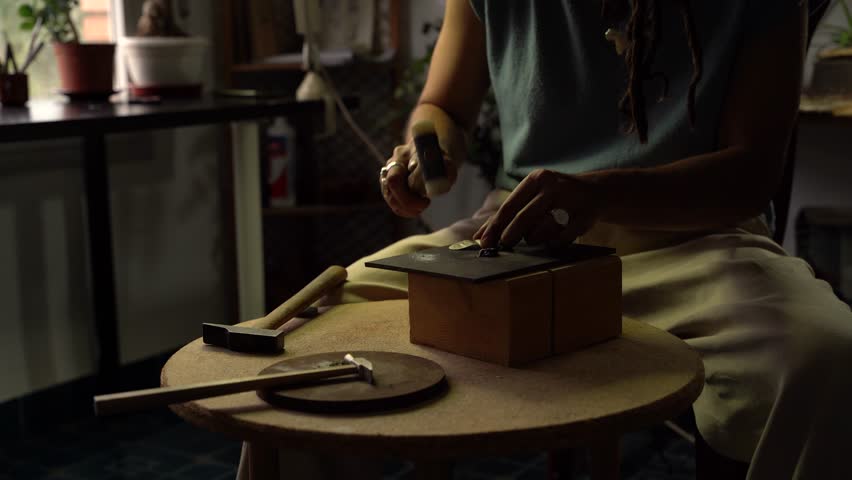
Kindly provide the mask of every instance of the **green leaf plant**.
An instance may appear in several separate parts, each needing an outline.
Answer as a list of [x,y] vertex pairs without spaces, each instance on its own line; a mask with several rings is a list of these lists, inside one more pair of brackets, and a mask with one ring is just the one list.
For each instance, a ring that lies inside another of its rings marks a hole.
[[838,3],[844,14],[846,25],[839,25],[825,24],[820,27],[830,33],[833,44],[838,48],[848,48],[852,47],[852,12],[846,0],[839,0]]
[[49,35],[54,42],[63,43],[79,43],[79,35],[74,23],[72,16],[79,6],[79,0],[33,0],[20,3],[18,14],[21,20],[20,28],[25,31],[30,31],[40,24],[42,29]]

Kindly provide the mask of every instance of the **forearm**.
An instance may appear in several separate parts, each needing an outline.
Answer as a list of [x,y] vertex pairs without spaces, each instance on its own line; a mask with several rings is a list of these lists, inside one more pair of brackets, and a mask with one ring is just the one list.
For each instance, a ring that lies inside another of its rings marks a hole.
[[598,221],[642,229],[697,230],[732,225],[762,213],[768,204],[779,182],[782,162],[779,152],[760,152],[739,147],[732,147],[718,152],[692,157],[670,164],[651,168],[612,170],[588,173],[580,176],[598,187],[600,206]]

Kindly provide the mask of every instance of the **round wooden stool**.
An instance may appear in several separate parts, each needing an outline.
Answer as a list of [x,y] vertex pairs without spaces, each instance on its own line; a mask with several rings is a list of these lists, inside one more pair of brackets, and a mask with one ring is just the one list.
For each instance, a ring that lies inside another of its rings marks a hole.
[[594,478],[618,478],[618,437],[623,433],[654,425],[680,414],[694,402],[703,387],[703,366],[698,354],[682,341],[668,333],[639,322],[624,319],[623,336],[578,352],[546,359],[521,368],[508,368],[409,343],[407,301],[401,300],[337,306],[287,336],[285,353],[271,356],[236,353],[194,341],[175,353],[162,369],[162,385],[171,386],[249,376],[285,358],[331,351],[364,350],[391,351],[416,355],[433,360],[445,369],[450,388],[446,394],[417,407],[380,413],[322,415],[276,409],[263,402],[254,391],[174,405],[172,411],[197,426],[251,442],[249,459],[254,478],[263,478],[261,472],[278,471],[276,447],[288,447],[320,454],[393,457],[435,462],[474,455],[498,455],[585,446],[591,447]]

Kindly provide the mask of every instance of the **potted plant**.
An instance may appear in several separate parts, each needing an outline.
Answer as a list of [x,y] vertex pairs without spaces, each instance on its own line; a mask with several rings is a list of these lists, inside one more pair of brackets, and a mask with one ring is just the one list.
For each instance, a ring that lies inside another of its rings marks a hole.
[[824,24],[820,28],[831,35],[831,40],[829,47],[818,52],[811,83],[808,92],[808,96],[825,97],[841,97],[842,101],[852,98],[852,10],[845,0],[839,0],[835,8],[839,7],[842,11],[845,22],[845,25]]
[[[124,37],[119,40],[120,50],[127,63],[131,92],[136,96],[184,97],[198,97],[202,92],[203,86],[204,60],[208,43],[206,38],[198,36],[189,36],[176,24],[173,0],[145,0],[135,36]],[[184,2],[180,2],[180,15],[184,22],[189,15],[189,11]]]
[[115,45],[111,43],[82,43],[73,18],[79,5],[79,0],[32,0],[21,3],[18,12],[22,22],[20,27],[25,30],[37,29],[36,36],[40,36],[40,32],[45,32],[52,43],[60,76],[61,92],[73,99],[107,99],[113,92],[114,64]]

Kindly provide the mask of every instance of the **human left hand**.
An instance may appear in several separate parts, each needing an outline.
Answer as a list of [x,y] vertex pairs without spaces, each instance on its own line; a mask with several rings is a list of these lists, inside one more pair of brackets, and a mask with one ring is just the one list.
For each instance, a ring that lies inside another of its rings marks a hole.
[[[598,218],[603,201],[603,196],[596,184],[580,176],[563,174],[548,170],[540,169],[532,172],[517,186],[497,212],[477,231],[473,238],[481,241],[482,248],[493,248],[499,245],[511,247],[524,238],[530,246],[545,243],[569,243],[590,229]],[[567,221],[563,218],[567,212]]]

